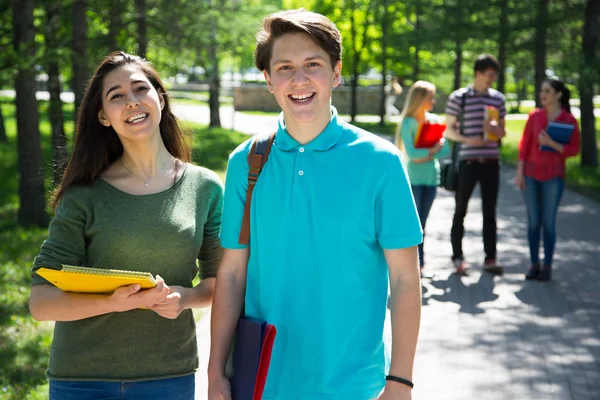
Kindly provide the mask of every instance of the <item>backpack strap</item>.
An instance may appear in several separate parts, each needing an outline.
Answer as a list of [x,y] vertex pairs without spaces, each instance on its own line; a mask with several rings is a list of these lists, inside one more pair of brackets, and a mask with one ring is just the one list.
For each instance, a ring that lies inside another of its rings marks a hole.
[[248,155],[249,172],[248,173],[248,186],[246,192],[246,197],[242,225],[238,242],[245,245],[249,245],[250,225],[250,209],[253,190],[260,174],[268,158],[276,133],[269,135],[263,135],[255,137],[250,151]]

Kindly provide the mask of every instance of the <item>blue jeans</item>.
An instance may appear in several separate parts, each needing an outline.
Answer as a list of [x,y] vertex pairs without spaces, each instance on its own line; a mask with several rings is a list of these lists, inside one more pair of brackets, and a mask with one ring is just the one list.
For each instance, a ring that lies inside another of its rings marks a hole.
[[422,185],[411,185],[412,190],[423,233],[423,242],[418,245],[419,263],[422,268],[424,265],[424,255],[423,246],[424,242],[426,221],[434,200],[436,196],[437,188],[436,186]]
[[49,391],[49,400],[147,400],[193,400],[195,393],[195,378],[194,373],[186,376],[181,377],[133,382],[84,381],[68,381],[50,380]]
[[544,257],[544,265],[552,265],[554,251],[556,240],[556,218],[560,201],[564,190],[564,180],[559,177],[544,181],[540,181],[530,177],[525,177],[525,188],[523,192],[528,218],[528,237],[530,252],[531,264],[539,264],[539,250],[540,234],[543,229]]

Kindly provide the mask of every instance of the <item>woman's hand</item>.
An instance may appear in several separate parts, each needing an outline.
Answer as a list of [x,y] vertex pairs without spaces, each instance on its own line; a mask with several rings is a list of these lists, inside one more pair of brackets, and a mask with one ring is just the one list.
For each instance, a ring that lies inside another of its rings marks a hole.
[[435,145],[431,147],[429,151],[429,155],[432,156],[440,152],[444,145],[445,141],[444,137],[443,139],[442,137]]
[[554,141],[550,136],[545,130],[541,130],[538,136],[538,141],[540,145],[548,146],[553,147]]
[[122,287],[115,290],[108,300],[114,304],[114,310],[117,312],[121,312],[139,308],[149,308],[158,303],[165,301],[170,290],[161,277],[157,275],[157,286],[150,289],[140,290],[140,285],[136,284]]
[[515,184],[518,188],[522,190],[526,188],[524,187],[526,186],[524,176],[522,171],[518,170],[515,177]]
[[170,286],[170,292],[163,301],[155,304],[150,307],[150,309],[162,317],[170,319],[176,319],[181,313],[181,312],[187,308],[186,303],[188,289],[181,286]]

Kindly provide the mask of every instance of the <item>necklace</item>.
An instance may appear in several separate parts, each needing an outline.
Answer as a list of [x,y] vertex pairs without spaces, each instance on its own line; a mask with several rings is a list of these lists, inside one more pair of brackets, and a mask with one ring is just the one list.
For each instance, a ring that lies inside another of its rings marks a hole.
[[[123,166],[130,174],[139,179],[144,181],[144,186],[147,187],[149,186],[149,179],[147,178],[143,178],[134,173],[130,168],[129,169],[125,163],[124,164],[123,158],[120,158],[120,161]],[[169,161],[171,161],[171,158],[169,157],[166,162],[162,165],[162,170],[166,166]]]

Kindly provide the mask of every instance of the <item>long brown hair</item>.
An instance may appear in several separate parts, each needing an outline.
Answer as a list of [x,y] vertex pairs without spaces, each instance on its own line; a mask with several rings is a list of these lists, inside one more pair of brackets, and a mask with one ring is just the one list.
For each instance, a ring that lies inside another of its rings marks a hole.
[[123,147],[119,138],[112,126],[106,127],[100,123],[98,114],[103,105],[101,95],[105,77],[114,70],[125,65],[132,64],[138,65],[165,103],[161,113],[161,120],[159,126],[161,137],[166,148],[171,155],[186,162],[190,160],[191,152],[185,141],[184,135],[170,107],[170,100],[165,88],[158,74],[148,61],[137,56],[128,54],[121,51],[115,51],[105,57],[90,80],[78,111],[75,132],[75,140],[73,152],[60,184],[56,191],[51,205],[55,211],[62,196],[72,186],[84,185],[93,183],[106,168],[122,156],[123,152]]

